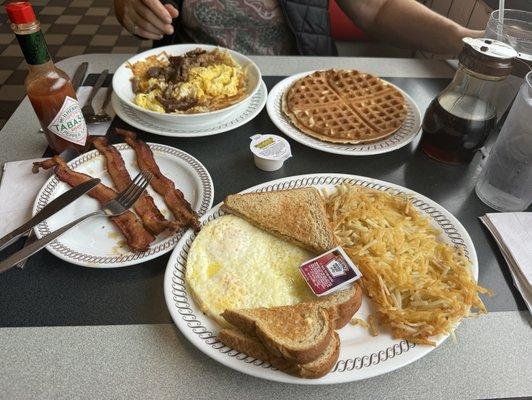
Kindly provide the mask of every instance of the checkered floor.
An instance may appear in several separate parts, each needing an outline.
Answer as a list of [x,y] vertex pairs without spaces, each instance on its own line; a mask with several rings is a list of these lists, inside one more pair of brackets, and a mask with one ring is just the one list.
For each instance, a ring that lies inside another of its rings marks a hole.
[[[142,41],[128,33],[115,18],[111,0],[29,0],[33,5],[44,32],[48,47],[55,62],[72,56],[93,53],[137,53],[151,47],[151,41]],[[0,129],[4,125],[25,95],[24,82],[27,71],[27,67],[20,48],[12,31],[5,11],[4,4],[13,0],[0,0]]]

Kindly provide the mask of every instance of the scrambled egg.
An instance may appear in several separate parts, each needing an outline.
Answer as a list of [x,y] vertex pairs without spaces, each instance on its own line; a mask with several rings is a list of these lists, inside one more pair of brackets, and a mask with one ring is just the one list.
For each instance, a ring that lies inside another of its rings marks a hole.
[[305,261],[310,259],[314,256],[305,250],[275,237],[255,227],[239,217],[228,215],[219,218],[204,226],[194,241],[188,255],[186,273],[186,281],[194,297],[202,311],[222,324],[226,324],[220,315],[226,308],[237,308],[267,307],[294,304],[315,298],[297,269]]
[[134,99],[134,103],[139,106],[146,109],[157,112],[164,113],[165,111],[162,105],[157,101],[156,96],[160,95],[160,90],[155,89],[145,94],[141,93],[137,94]]
[[[216,64],[205,67],[194,67],[190,69],[189,76],[187,81],[177,85],[174,91],[174,95],[176,99],[191,97],[197,99],[200,106],[208,106],[213,101],[219,101],[240,94],[243,72],[241,66],[231,66],[223,64]],[[163,107],[156,98],[164,89],[161,85],[167,85],[152,78],[148,82],[149,87],[157,87],[144,94],[140,93],[135,96],[134,103],[139,106],[154,111],[164,113],[165,111]]]
[[188,84],[195,88],[198,98],[203,98],[204,96],[215,97],[227,97],[236,96],[239,91],[239,84],[242,73],[241,67],[234,67],[222,64],[205,67],[193,67],[189,72],[189,80],[183,86]]

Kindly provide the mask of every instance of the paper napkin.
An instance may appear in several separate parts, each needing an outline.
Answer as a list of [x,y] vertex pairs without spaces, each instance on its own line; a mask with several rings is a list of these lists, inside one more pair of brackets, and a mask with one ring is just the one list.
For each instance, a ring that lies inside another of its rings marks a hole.
[[490,213],[480,218],[485,225],[494,237],[509,267],[515,285],[521,293],[530,312],[532,313],[532,212],[516,212],[514,213]]
[[42,171],[37,174],[32,173],[33,162],[44,160],[42,159],[36,159],[32,160],[25,160],[5,163],[3,167],[3,174],[0,186],[0,238],[21,225],[32,217],[32,210],[34,201],[38,192],[52,173],[52,171]]
[[[94,124],[88,124],[87,126],[89,134],[93,136],[101,136],[105,135],[110,126],[112,121],[102,123]],[[104,87],[105,88],[100,88],[95,97],[93,103],[93,108],[97,114],[100,110],[106,96],[108,88]],[[87,86],[81,86],[77,91],[77,95],[78,101],[82,108],[85,104],[87,99],[93,87]],[[107,112],[111,117],[115,117],[115,113],[110,102],[106,109]]]

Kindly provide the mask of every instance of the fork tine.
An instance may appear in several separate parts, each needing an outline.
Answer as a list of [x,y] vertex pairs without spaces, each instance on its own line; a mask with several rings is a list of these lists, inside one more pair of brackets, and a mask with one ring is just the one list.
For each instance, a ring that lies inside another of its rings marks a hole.
[[128,196],[135,188],[140,180],[143,179],[143,171],[136,175],[136,176],[126,189],[119,193],[115,199],[116,200],[121,203],[126,196]]
[[122,204],[125,208],[129,208],[134,205],[134,204],[142,194],[148,185],[151,179],[152,175],[149,173],[143,175],[143,179],[138,183],[133,191],[121,201]]
[[122,202],[123,207],[128,209],[132,207],[144,191],[147,185],[147,182],[146,184],[140,187],[136,187],[138,188],[133,192],[131,196],[126,199]]

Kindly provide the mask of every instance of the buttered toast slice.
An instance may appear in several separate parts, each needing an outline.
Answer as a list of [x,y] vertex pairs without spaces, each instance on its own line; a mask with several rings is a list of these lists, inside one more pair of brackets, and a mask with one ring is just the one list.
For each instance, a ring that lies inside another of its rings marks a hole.
[[334,332],[334,325],[325,308],[318,307],[313,303],[301,303],[296,305],[265,308],[259,308],[240,310],[227,310],[222,313],[223,318],[246,334],[255,337],[274,355],[298,364],[305,364],[318,359],[329,345]]
[[232,348],[251,357],[261,360],[270,364],[276,368],[289,374],[303,378],[319,378],[324,376],[333,368],[339,357],[340,344],[338,336],[334,331],[328,345],[317,359],[311,362],[304,364],[299,364],[289,361],[284,358],[273,354],[255,337],[250,336],[236,329],[224,329],[218,333],[218,339],[227,346]]
[[237,194],[227,196],[222,206],[222,210],[240,217],[264,230],[273,234],[289,242],[293,243],[316,253],[323,253],[336,246],[334,236],[329,224],[325,208],[320,194],[316,188],[308,187],[276,191],[255,193]]

